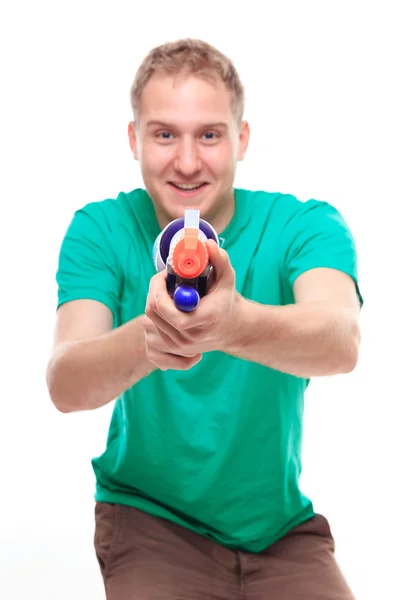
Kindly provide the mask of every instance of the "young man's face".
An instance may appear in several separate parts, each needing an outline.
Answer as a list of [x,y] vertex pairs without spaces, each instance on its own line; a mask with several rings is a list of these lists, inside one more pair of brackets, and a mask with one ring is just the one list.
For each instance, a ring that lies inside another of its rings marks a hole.
[[[222,81],[209,82],[197,77],[176,78],[158,75],[152,77],[144,89],[141,100],[138,124],[129,124],[129,139],[134,156],[140,163],[144,184],[154,203],[159,223],[162,228],[171,220],[183,216],[185,208],[196,208],[200,210],[201,217],[213,223],[220,231],[228,224],[233,214],[233,185],[237,162],[243,159],[248,145],[249,131],[247,123],[238,125],[231,108],[231,96]],[[200,186],[193,190],[181,189],[190,185]]]

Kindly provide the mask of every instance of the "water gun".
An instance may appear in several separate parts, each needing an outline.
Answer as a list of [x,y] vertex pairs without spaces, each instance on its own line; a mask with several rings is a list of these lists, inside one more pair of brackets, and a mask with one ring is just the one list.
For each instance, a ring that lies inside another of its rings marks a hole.
[[178,309],[184,312],[190,312],[196,309],[202,297],[207,293],[207,285],[213,268],[209,260],[209,255],[206,243],[207,239],[213,239],[219,247],[219,238],[213,227],[206,221],[200,218],[200,211],[193,209],[185,209],[184,218],[179,218],[168,224],[158,236],[153,247],[153,260],[157,271],[167,270],[167,291]]

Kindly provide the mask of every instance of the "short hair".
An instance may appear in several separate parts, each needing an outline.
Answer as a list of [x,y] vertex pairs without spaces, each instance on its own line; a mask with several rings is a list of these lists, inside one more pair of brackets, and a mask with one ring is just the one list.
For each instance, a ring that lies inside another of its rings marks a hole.
[[154,74],[161,74],[186,76],[193,75],[211,81],[222,80],[231,94],[231,101],[232,111],[239,124],[242,120],[244,112],[244,89],[237,71],[232,61],[220,51],[206,42],[196,39],[187,38],[176,41],[165,43],[154,48],[148,53],[138,69],[130,91],[131,106],[134,114],[140,113],[140,100],[145,86]]

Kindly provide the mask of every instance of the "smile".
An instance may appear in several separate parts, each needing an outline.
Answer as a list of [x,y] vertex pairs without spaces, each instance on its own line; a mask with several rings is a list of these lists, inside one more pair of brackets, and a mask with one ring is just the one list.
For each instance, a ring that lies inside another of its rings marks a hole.
[[207,183],[193,184],[176,184],[169,181],[168,185],[173,188],[175,192],[179,195],[187,197],[188,196],[193,196],[201,191],[208,185]]

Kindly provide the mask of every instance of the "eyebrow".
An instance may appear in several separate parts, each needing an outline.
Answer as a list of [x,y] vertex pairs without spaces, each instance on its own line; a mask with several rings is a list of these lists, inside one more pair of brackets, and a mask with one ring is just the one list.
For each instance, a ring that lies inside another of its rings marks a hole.
[[[148,128],[152,126],[158,126],[168,128],[172,128],[177,127],[171,123],[167,123],[162,121],[155,120],[152,120],[147,123],[147,128]],[[213,123],[208,123],[200,126],[200,128],[205,129],[220,127],[227,129],[228,125],[224,122],[215,122]]]

